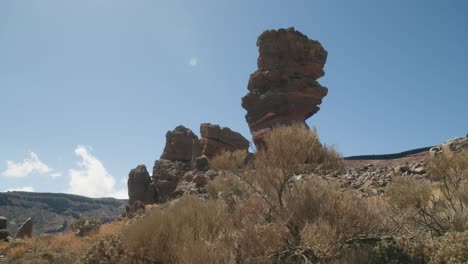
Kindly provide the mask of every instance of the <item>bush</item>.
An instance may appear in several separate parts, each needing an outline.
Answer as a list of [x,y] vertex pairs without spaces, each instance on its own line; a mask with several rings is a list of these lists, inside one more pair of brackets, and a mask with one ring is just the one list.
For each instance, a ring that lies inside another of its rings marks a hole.
[[438,264],[447,263],[468,263],[468,231],[463,232],[453,232],[447,233],[443,236],[436,239],[428,243],[426,251],[430,261],[430,263]]
[[276,127],[264,137],[265,146],[258,151],[252,164],[252,168],[251,175],[247,175],[243,178],[270,206],[271,211],[279,217],[283,217],[286,215],[280,216],[285,206],[284,195],[294,196],[299,194],[296,190],[289,188],[293,176],[300,172],[300,165],[308,162],[316,166],[323,165],[326,161],[328,168],[335,165],[338,170],[342,167],[343,162],[339,156],[335,151],[324,146],[320,142],[316,130],[310,130],[302,124],[295,124],[291,126],[284,126]]
[[97,263],[102,264],[127,263],[128,261],[125,251],[122,246],[121,239],[117,236],[113,236],[106,239],[100,240],[90,247],[84,256],[80,258],[79,263],[82,264],[93,264]]
[[71,224],[70,229],[74,232],[76,236],[82,237],[92,235],[98,233],[101,227],[101,224],[99,220],[92,218],[88,218],[84,217],[86,218],[81,218]]
[[409,177],[396,177],[388,188],[386,193],[389,198],[390,203],[400,210],[400,214],[406,214],[403,220],[408,220],[418,227],[430,232],[434,236],[441,236],[447,232],[452,231],[462,232],[468,229],[468,161],[468,153],[458,155],[444,154],[432,158],[429,165],[430,171],[435,181],[434,183]]
[[249,197],[250,193],[248,185],[236,174],[228,171],[219,175],[213,180],[208,183],[207,190],[211,198],[222,198],[229,207],[229,208],[233,209],[239,201],[247,199]]
[[232,243],[226,243],[229,239],[230,234],[228,217],[226,217],[226,210],[222,201],[216,201],[212,200],[204,201],[194,197],[184,197],[172,206],[166,209],[156,208],[145,217],[134,224],[124,231],[124,244],[132,258],[143,262],[160,263],[234,263],[234,249]]
[[209,167],[218,170],[237,171],[245,167],[247,161],[247,157],[248,153],[246,151],[242,150],[230,151],[224,150],[209,160]]

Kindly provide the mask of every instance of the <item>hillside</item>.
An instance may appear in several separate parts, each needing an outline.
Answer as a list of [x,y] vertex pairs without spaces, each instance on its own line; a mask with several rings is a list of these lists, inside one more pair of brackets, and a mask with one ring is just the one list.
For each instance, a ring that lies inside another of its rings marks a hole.
[[68,230],[70,223],[83,216],[91,216],[99,219],[104,223],[112,221],[119,217],[121,213],[125,211],[126,200],[121,200],[110,198],[91,198],[69,194],[55,193],[6,192],[8,193],[0,193],[0,215],[7,218],[9,222],[7,230],[12,234],[15,234],[16,230],[27,218],[32,217],[34,226],[33,231],[33,236],[59,233]]

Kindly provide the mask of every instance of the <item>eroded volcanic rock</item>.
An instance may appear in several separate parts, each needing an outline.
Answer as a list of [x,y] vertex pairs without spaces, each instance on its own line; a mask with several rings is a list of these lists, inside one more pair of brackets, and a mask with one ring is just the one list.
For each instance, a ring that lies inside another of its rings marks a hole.
[[192,149],[193,141],[199,138],[189,129],[183,126],[178,126],[172,131],[168,131],[166,135],[166,143],[162,156],[161,154],[161,159],[164,159],[174,161],[190,161],[192,158]]
[[128,187],[129,203],[131,206],[134,202],[139,201],[145,204],[151,204],[156,202],[157,197],[155,185],[151,183],[151,178],[149,174],[145,165],[140,165],[130,171],[128,181],[127,183]]
[[327,52],[318,41],[308,39],[308,37],[293,28],[288,29],[268,30],[262,33],[257,40],[257,45],[259,49],[258,68],[255,72],[251,74],[248,86],[249,93],[242,100],[242,107],[247,110],[246,119],[249,125],[255,144],[261,143],[263,136],[275,125],[287,125],[297,122],[303,122],[318,111],[323,98],[327,95],[328,90],[319,84],[316,80],[324,75],[323,68],[327,58]]
[[247,151],[249,147],[249,141],[243,137],[240,133],[233,131],[226,127],[221,127],[218,125],[208,123],[204,123],[200,125],[200,130],[201,138],[198,142],[200,147],[199,148],[200,153],[195,153],[196,157],[203,155],[209,158],[213,157],[220,152],[224,150],[232,151],[237,150],[243,150]]
[[157,202],[163,202],[170,198],[170,197],[175,190],[178,183],[186,172],[190,170],[190,163],[182,161],[175,161],[160,159],[161,160],[156,160],[153,169],[153,174],[152,178],[157,190],[158,196]]

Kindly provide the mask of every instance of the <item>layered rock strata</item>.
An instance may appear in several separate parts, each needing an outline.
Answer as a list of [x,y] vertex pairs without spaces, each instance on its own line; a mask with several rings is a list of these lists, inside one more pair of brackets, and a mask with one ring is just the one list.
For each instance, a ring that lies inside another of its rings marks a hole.
[[208,123],[204,123],[200,125],[200,130],[201,138],[198,142],[200,147],[198,148],[200,152],[197,156],[204,155],[210,158],[214,156],[220,152],[224,150],[230,151],[239,150],[243,150],[248,151],[249,145],[249,141],[243,137],[240,133],[233,131],[226,127],[221,127],[218,125]]
[[280,125],[288,125],[296,122],[303,123],[318,111],[323,98],[327,95],[328,90],[319,84],[316,80],[324,75],[323,68],[327,58],[327,52],[318,41],[311,40],[306,36],[293,28],[288,29],[268,30],[262,33],[257,40],[257,44],[259,51],[259,56],[257,61],[258,69],[250,75],[248,86],[249,93],[242,99],[242,107],[247,110],[246,119],[256,145],[261,144],[263,136],[275,126]]

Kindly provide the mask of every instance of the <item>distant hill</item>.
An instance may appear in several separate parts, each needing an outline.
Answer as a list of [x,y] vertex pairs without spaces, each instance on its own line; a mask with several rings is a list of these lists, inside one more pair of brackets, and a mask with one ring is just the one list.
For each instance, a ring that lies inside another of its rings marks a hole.
[[14,235],[18,227],[29,217],[33,217],[33,235],[42,235],[59,233],[68,229],[70,224],[75,220],[81,217],[86,216],[97,218],[104,223],[109,222],[119,217],[121,213],[125,211],[125,206],[128,200],[120,200],[112,198],[90,198],[76,195],[57,193],[42,193],[20,192],[8,192],[4,193],[0,193],[0,216],[8,217],[8,231]]

